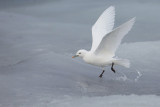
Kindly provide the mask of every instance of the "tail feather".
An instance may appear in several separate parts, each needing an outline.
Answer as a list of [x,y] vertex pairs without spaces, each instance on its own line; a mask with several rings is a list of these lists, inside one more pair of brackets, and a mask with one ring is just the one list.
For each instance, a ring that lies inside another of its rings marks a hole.
[[130,66],[130,61],[127,59],[118,59],[114,60],[114,63],[118,65],[125,66],[123,67],[129,68]]

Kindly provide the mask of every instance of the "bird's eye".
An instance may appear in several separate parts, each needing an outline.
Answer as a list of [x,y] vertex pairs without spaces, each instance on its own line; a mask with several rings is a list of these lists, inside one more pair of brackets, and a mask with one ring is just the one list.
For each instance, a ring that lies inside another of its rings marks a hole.
[[80,52],[79,54],[81,54]]

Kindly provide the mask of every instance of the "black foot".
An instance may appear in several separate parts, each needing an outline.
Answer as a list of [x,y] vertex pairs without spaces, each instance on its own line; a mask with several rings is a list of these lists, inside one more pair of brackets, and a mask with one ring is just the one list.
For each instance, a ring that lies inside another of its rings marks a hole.
[[102,78],[103,74],[105,71],[104,69],[101,74],[100,73],[99,77]]
[[112,63],[111,70],[115,73],[116,72],[113,67],[114,63]]

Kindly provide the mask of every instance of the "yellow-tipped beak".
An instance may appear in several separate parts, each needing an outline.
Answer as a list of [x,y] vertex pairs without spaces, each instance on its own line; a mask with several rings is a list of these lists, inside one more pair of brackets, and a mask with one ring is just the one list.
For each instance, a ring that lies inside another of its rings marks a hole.
[[78,57],[78,55],[74,55],[74,56],[71,57],[73,58]]

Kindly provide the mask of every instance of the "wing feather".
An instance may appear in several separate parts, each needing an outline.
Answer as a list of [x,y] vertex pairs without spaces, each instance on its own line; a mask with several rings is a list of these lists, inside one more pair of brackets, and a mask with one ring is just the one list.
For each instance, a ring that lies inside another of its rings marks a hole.
[[94,52],[96,50],[102,39],[105,35],[113,30],[114,23],[115,13],[115,8],[112,6],[111,6],[105,10],[101,15],[96,22],[92,27],[92,43],[91,52]]
[[97,55],[104,56],[109,55],[107,56],[113,57],[115,54],[116,49],[117,49],[121,42],[121,41],[125,35],[129,32],[133,25],[135,21],[135,18],[132,18],[132,19],[118,27],[111,32],[104,36],[101,42],[98,47],[95,51],[94,53]]

